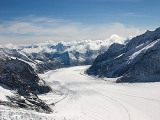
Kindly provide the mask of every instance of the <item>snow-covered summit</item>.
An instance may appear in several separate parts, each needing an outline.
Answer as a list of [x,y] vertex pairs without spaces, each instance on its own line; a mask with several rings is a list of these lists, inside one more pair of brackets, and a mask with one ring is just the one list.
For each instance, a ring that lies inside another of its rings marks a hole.
[[111,45],[109,49],[103,54],[98,56],[93,63],[93,64],[87,71],[88,74],[101,76],[102,77],[121,77],[116,81],[119,82],[136,82],[136,81],[140,82],[147,81],[147,82],[152,81],[160,81],[160,64],[159,66],[160,58],[160,28],[158,28],[154,31],[148,31],[143,34],[132,39],[125,45],[117,45],[115,44]]

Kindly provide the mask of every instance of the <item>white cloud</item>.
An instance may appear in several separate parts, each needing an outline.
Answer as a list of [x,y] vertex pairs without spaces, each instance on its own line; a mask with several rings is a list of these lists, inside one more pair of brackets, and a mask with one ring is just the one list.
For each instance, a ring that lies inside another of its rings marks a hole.
[[[89,51],[91,50],[95,50],[93,51],[97,50],[106,51],[111,44],[114,43],[119,43],[123,44],[126,39],[121,37],[117,35],[112,35],[109,39],[103,40],[82,40],[76,41],[64,42],[64,41],[60,43],[63,44],[64,46],[68,46],[65,49],[65,51],[67,51],[71,53],[73,52],[78,51],[80,53],[85,54],[89,49]],[[52,41],[50,41],[48,42],[35,44],[33,45],[14,45],[10,43],[10,44],[3,45],[0,47],[5,48],[7,48],[12,49],[12,48],[21,50],[22,51],[28,53],[33,53],[50,52],[48,53],[52,52],[56,52],[57,50],[57,48],[56,47],[52,47],[58,45],[59,43],[56,43]],[[73,58],[71,59],[75,59],[73,55],[71,54],[69,55]],[[81,61],[83,60],[81,59],[80,59]],[[96,53],[95,56],[96,58]]]
[[99,39],[105,39],[109,38],[112,34],[120,35],[118,36],[125,38],[133,37],[140,34],[144,32],[145,31],[135,27],[128,27],[120,23],[104,24],[89,25],[85,25],[81,23],[74,22],[67,20],[57,19],[42,17],[37,18],[32,16],[24,18],[18,18],[12,21],[7,21],[0,24],[0,44],[6,44],[10,43],[17,44],[26,44],[39,43],[52,40],[56,42],[63,41],[69,41],[85,39],[90,39],[94,40]]

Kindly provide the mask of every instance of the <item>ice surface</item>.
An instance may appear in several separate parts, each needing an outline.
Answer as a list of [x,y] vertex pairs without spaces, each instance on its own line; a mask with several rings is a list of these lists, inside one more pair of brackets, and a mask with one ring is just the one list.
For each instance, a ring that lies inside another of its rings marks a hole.
[[[77,67],[64,68],[57,70],[53,70],[40,75],[41,77],[45,79],[47,83],[54,89],[54,93],[47,93],[49,94],[38,96],[44,100],[53,107],[55,113],[49,114],[39,113],[32,111],[30,111],[19,109],[8,108],[0,105],[0,117],[2,120],[5,119],[20,120],[18,119],[29,120],[27,119],[36,120],[40,119],[45,120],[104,120],[159,120],[160,116],[159,112],[160,110],[160,82],[148,83],[117,83],[113,82],[117,79],[105,79],[94,77],[88,76],[84,74],[84,70],[90,66],[79,66]],[[53,103],[56,103],[54,107]]]

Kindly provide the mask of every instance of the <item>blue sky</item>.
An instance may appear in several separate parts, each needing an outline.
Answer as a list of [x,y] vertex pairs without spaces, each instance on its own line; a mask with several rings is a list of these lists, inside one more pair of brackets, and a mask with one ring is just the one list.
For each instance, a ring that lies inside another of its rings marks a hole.
[[147,29],[152,30],[160,26],[160,14],[159,10],[160,0],[0,0],[0,44],[5,44],[9,43],[18,44],[35,43],[47,41],[52,40],[57,42],[60,41],[68,41],[84,39],[104,39],[111,36],[112,34],[116,34],[123,37],[132,37],[142,33]]

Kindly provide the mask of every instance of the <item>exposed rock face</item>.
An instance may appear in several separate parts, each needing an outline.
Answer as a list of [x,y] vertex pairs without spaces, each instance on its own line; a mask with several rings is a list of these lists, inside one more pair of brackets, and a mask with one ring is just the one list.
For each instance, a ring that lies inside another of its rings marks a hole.
[[4,53],[5,55],[16,58],[20,59],[24,61],[34,68],[35,72],[40,73],[42,73],[47,70],[50,70],[59,68],[64,67],[64,64],[61,63],[60,59],[58,59],[51,57],[54,55],[51,53],[29,53],[31,54],[21,52],[17,49],[10,49],[4,48],[0,48],[0,51]]
[[[119,82],[155,82],[160,81],[160,64],[159,66],[160,60],[160,47],[159,49],[160,43],[160,39],[157,40],[151,43],[139,51],[138,52],[140,53],[135,53],[132,55],[136,58],[130,59],[129,63],[131,60],[130,66],[131,66],[127,72],[120,78],[116,81]],[[137,56],[134,56],[135,55]]]
[[93,64],[86,72],[91,75],[97,75],[101,77],[107,77],[111,78],[120,77],[117,81],[118,82],[145,82],[156,81],[160,81],[160,64],[159,66],[160,58],[160,28],[159,28],[154,31],[148,31],[142,35],[139,36],[132,39],[129,43],[125,45],[113,44],[108,50],[108,51],[103,54],[98,56],[95,60]]
[[36,93],[40,93],[40,94],[49,92],[51,89],[47,86],[45,86],[45,82],[39,78],[37,74],[35,73],[33,68],[29,65],[28,64],[17,59],[15,60],[11,59],[13,60],[9,60],[6,64],[6,70],[8,70],[14,74],[18,77],[23,80],[23,83],[27,85],[28,87],[29,85],[30,90]]
[[45,82],[41,79],[38,76],[34,71],[32,67],[26,63],[17,59],[11,59],[7,57],[1,51],[0,58],[0,85],[6,85],[11,90],[17,91],[15,96],[11,97],[8,97],[9,101],[7,102],[5,102],[1,101],[0,104],[3,105],[8,105],[14,107],[21,107],[23,108],[35,110],[41,112],[48,112],[46,113],[52,112],[52,111],[48,105],[40,99],[38,97],[36,94],[46,93],[52,90],[51,89],[49,86],[45,85]]
[[88,74],[93,75],[100,75],[98,76],[103,77],[105,75],[109,77],[113,76],[112,74],[108,72],[106,74],[105,68],[108,71],[112,71],[113,69],[113,68],[109,66],[113,66],[114,63],[112,61],[120,54],[124,51],[124,45],[118,44],[119,43],[115,43],[111,45],[109,49],[105,53],[98,56],[93,63],[93,64],[87,71]]

